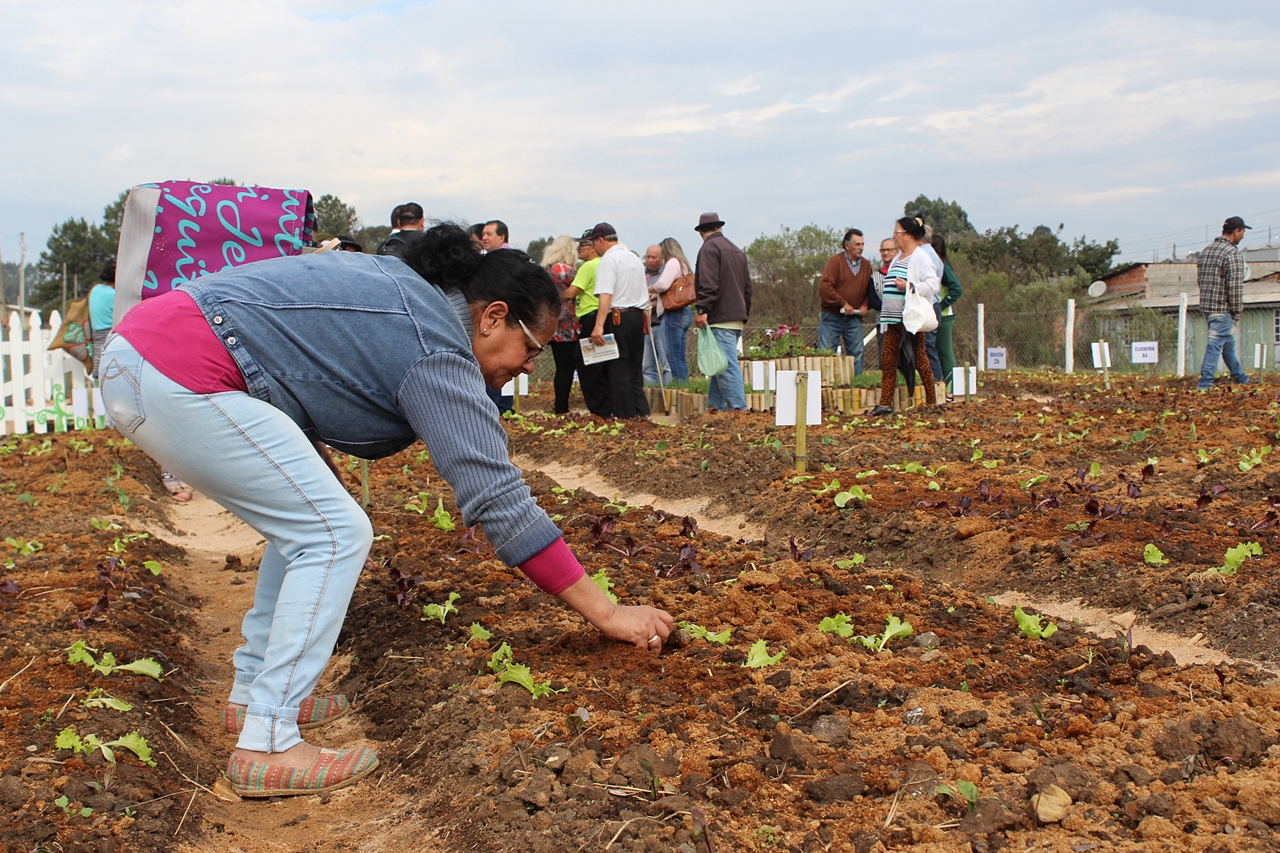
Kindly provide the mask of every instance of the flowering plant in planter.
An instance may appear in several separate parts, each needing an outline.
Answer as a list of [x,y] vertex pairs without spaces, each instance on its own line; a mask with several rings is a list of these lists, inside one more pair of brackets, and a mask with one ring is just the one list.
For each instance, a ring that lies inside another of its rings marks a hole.
[[801,326],[781,324],[775,328],[768,328],[750,333],[751,337],[744,344],[744,359],[764,360],[799,356],[830,355],[830,351],[818,349],[807,344],[800,330]]

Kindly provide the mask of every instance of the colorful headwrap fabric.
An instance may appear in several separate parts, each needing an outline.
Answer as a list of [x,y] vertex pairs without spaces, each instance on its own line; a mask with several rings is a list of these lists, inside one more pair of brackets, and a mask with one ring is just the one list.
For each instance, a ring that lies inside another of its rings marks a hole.
[[315,223],[311,194],[306,190],[214,185],[187,181],[171,181],[135,186],[127,199],[118,255],[115,324],[140,300],[160,295],[198,277],[267,258],[301,254],[303,247],[311,244]]

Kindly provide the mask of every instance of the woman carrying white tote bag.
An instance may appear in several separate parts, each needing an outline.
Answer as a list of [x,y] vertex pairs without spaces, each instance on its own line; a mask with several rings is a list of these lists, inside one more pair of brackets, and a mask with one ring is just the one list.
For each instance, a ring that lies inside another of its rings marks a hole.
[[926,238],[922,219],[918,217],[903,217],[895,222],[893,232],[899,253],[891,263],[884,280],[883,303],[880,320],[884,331],[882,355],[882,383],[880,404],[872,410],[871,415],[883,415],[892,413],[893,396],[896,385],[899,351],[906,336],[913,336],[917,371],[925,388],[927,405],[936,405],[936,392],[932,370],[928,361],[924,334],[936,328],[937,318],[933,311],[932,300],[940,291],[941,282],[938,269],[926,252],[918,250]]

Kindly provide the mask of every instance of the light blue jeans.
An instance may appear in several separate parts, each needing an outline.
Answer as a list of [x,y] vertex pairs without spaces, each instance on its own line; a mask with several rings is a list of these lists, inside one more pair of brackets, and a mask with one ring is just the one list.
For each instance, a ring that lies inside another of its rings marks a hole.
[[[658,365],[661,365],[662,375],[662,382],[664,386],[670,384],[672,377],[672,371],[667,356],[665,335],[663,331],[663,323],[652,327],[649,335],[644,336],[643,343],[644,347],[642,373],[644,384],[649,385],[658,385]],[[654,355],[655,345],[658,358],[656,362]]]
[[739,356],[737,347],[742,332],[736,329],[712,328],[711,330],[729,362],[727,369],[719,375],[709,379],[708,404],[709,408],[725,411],[733,409],[744,410],[746,406],[744,383],[738,361]]
[[675,312],[665,312],[661,326],[666,344],[666,350],[672,374],[676,379],[687,380],[689,376],[686,354],[689,327],[693,324],[692,308],[687,306]]
[[1207,314],[1208,337],[1197,390],[1205,390],[1213,386],[1219,357],[1224,361],[1234,382],[1243,384],[1249,381],[1236,356],[1232,316],[1227,313]]
[[864,331],[861,317],[854,315],[842,315],[824,310],[820,312],[819,337],[818,349],[834,351],[839,343],[843,345],[844,355],[855,357],[855,375],[861,375],[864,371]]
[[122,337],[114,336],[103,353],[101,390],[112,424],[155,460],[243,520],[268,541],[258,574],[254,603],[241,625],[245,643],[234,653],[235,679],[229,702],[248,705],[239,748],[280,753],[302,741],[296,722],[301,701],[312,693],[334,649],[353,592],[373,540],[370,521],[297,425],[278,409],[241,391],[198,395],[162,375]]

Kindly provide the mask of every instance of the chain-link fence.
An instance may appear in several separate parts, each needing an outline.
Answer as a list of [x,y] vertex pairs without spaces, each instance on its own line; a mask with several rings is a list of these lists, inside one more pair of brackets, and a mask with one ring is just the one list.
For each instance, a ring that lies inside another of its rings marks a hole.
[[[1112,371],[1176,373],[1177,363],[1178,313],[1165,313],[1142,307],[1123,309],[1077,305],[1074,314],[1073,354],[1075,371],[1093,370],[1091,343],[1105,340],[1109,343]],[[1025,310],[983,310],[984,347],[1004,349],[1006,369],[1066,369],[1068,306],[1064,300]],[[979,303],[960,301],[956,306],[951,336],[956,365],[979,365]],[[1196,370],[1196,353],[1204,349],[1203,331],[1193,322],[1194,311],[1187,322],[1185,370]],[[1154,342],[1159,346],[1157,363],[1134,363],[1132,344]],[[795,332],[808,348],[817,349],[819,330],[816,320],[811,324],[803,324]],[[873,336],[864,349],[865,371],[880,370],[879,348]],[[696,363],[696,326],[690,329],[686,353],[691,375],[699,376]],[[549,382],[555,372],[551,358],[539,359],[532,379]],[[1239,342],[1241,360],[1252,365],[1252,346],[1246,330]],[[758,337],[765,329],[749,325],[744,331],[744,345]],[[863,323],[864,336],[877,330],[872,322]]]

